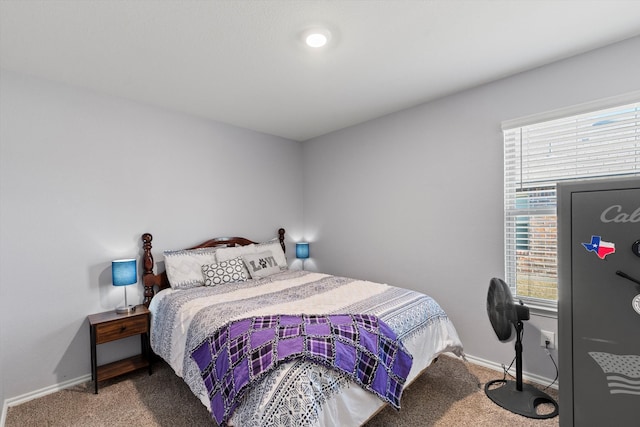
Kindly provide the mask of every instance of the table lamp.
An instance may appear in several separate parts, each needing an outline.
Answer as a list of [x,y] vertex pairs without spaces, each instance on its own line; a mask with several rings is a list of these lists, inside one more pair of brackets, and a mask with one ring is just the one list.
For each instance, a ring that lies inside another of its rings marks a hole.
[[116,308],[116,312],[121,314],[124,313],[130,313],[134,311],[136,306],[128,305],[127,298],[126,286],[137,283],[137,265],[135,259],[122,259],[112,261],[112,272],[113,286],[124,286],[125,298],[125,304]]
[[298,242],[300,243],[296,243],[296,258],[301,259],[302,261],[302,268],[304,271],[304,260],[309,258],[309,243],[305,242]]

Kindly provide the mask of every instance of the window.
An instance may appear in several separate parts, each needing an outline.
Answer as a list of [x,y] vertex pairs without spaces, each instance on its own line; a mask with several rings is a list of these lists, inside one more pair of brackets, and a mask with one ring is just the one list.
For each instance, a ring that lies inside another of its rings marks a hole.
[[541,306],[555,307],[557,299],[557,254],[556,205],[556,182],[598,178],[636,176],[640,175],[640,101],[611,108],[520,126],[504,124],[505,230],[506,280],[515,296]]

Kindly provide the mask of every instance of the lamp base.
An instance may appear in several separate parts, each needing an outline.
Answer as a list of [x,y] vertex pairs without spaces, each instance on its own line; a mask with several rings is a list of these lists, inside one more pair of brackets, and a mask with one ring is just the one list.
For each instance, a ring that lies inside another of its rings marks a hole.
[[130,314],[136,311],[136,306],[130,305],[126,305],[128,306],[121,306],[116,308],[116,313],[121,314]]

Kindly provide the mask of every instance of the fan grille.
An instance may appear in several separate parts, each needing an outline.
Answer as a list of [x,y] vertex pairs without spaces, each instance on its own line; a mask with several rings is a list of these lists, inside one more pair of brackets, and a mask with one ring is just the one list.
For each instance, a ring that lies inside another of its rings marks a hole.
[[513,336],[513,326],[517,319],[516,310],[511,292],[507,284],[502,280],[498,278],[491,279],[487,298],[487,312],[492,326],[497,336],[500,341],[507,341]]

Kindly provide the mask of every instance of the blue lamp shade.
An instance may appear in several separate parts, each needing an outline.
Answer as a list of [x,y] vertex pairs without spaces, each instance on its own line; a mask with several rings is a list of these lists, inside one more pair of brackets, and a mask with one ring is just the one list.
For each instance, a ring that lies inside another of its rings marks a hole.
[[137,265],[135,259],[124,259],[112,261],[112,281],[114,286],[124,286],[134,284],[137,282]]
[[296,258],[301,259],[305,259],[309,258],[309,243],[305,242],[299,242],[301,243],[296,243]]
[[[114,286],[124,286],[134,284],[137,282],[137,268],[136,259],[123,259],[112,261],[112,282]],[[135,306],[132,305],[128,305],[126,287],[124,288],[125,300],[125,305],[116,308],[116,313],[123,314],[129,314],[135,311]]]

